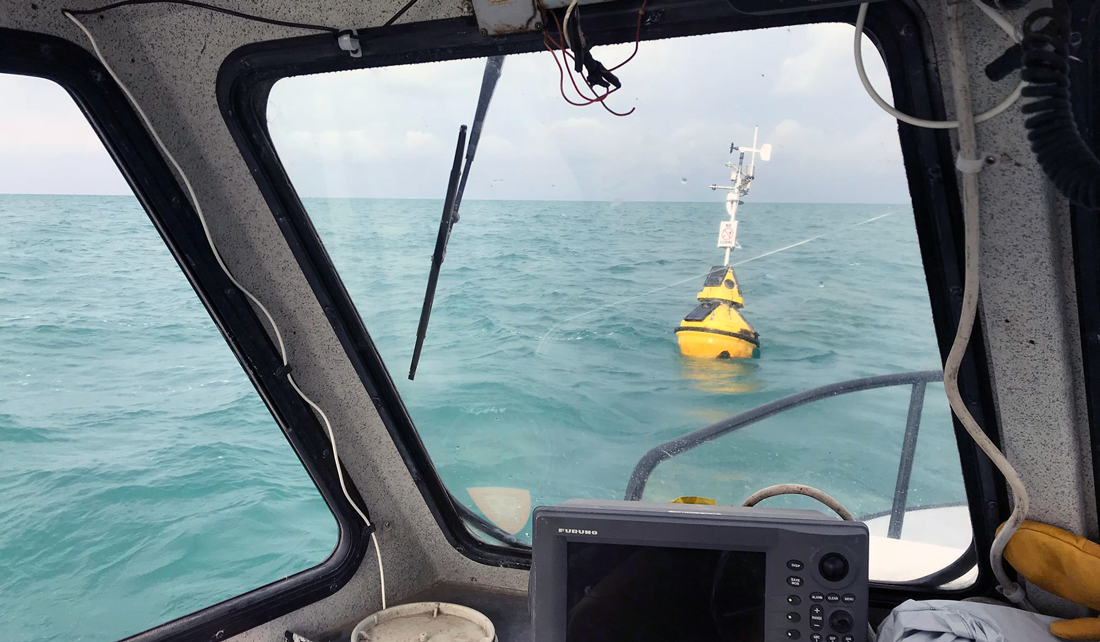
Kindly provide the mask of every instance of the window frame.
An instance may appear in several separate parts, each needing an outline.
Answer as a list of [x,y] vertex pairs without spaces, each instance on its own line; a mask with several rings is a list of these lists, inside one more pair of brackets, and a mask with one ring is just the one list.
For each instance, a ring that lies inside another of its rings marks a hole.
[[[440,479],[370,335],[284,169],[267,129],[266,108],[270,89],[279,79],[301,75],[544,50],[540,32],[491,37],[481,36],[474,16],[358,31],[364,56],[355,60],[336,46],[333,36],[311,36],[248,45],[233,52],[220,67],[217,95],[226,123],[320,303],[448,542],[463,554],[480,563],[529,569],[530,553],[482,542],[462,524],[456,503]],[[899,124],[899,135],[941,359],[948,355],[961,314],[964,257],[961,206],[949,133]],[[910,0],[877,3],[867,18],[866,32],[883,56],[891,80],[895,106],[922,118],[947,119],[927,22],[920,8]],[[643,40],[828,22],[855,23],[856,6],[765,16],[751,16],[732,12],[725,0],[678,3],[657,0],[648,4],[647,14],[661,14],[642,29]],[[996,528],[1008,515],[1005,485],[956,420],[955,430],[977,551],[988,551]],[[981,327],[976,327],[958,377],[966,404],[995,444],[1000,441]],[[585,10],[585,37],[594,45],[634,41],[638,1],[594,4]],[[902,583],[872,583],[872,602],[888,607],[909,598],[960,597],[989,593],[994,584],[987,556],[978,555],[978,580],[968,589],[948,591]]]
[[[50,35],[0,28],[0,73],[36,77],[52,81],[67,91],[105,146],[189,282],[331,510],[338,527],[338,542],[329,557],[318,565],[126,638],[136,642],[161,642],[203,639],[220,640],[248,630],[334,594],[356,574],[370,542],[364,524],[344,497],[331,459],[326,457],[328,437],[310,409],[277,371],[282,362],[259,317],[218,266],[193,208],[130,104],[99,62],[81,46]],[[362,498],[348,479],[348,491],[362,507]]]

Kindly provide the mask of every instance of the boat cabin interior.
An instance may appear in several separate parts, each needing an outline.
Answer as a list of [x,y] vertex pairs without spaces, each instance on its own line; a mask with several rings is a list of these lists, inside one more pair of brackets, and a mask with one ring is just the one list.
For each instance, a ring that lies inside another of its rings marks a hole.
[[[810,0],[121,0],[0,0],[0,110],[35,116],[0,124],[0,168],[12,178],[0,192],[42,193],[48,180],[88,195],[114,180],[128,201],[0,200],[0,301],[0,369],[12,383],[0,389],[0,515],[0,611],[5,640],[481,640],[558,642],[680,640],[696,642],[1100,639],[1100,554],[1094,454],[1100,446],[1100,196],[1097,4],[1083,0]],[[80,400],[116,399],[191,416],[206,414],[222,388],[193,389],[157,373],[222,363],[255,415],[212,432],[171,417],[146,421],[174,425],[201,475],[163,463],[146,428],[88,419],[64,451],[20,432],[20,417],[62,411],[78,397],[23,383],[20,322],[49,308],[56,263],[43,263],[33,284],[14,272],[54,252],[70,263],[97,249],[130,280],[116,281],[88,263],[80,283],[134,329],[51,345],[97,380],[113,377],[139,341],[170,341],[167,322],[210,329],[208,338],[161,357],[134,357],[136,385]],[[64,508],[35,494],[83,454],[130,439],[115,500],[85,485]],[[157,533],[170,500],[142,479],[176,475],[193,495],[174,540]],[[111,509],[131,515],[141,539],[113,547],[85,521]],[[262,432],[281,463],[253,475],[249,462],[267,455],[230,447],[241,424]],[[711,191],[730,162],[735,205],[716,253],[711,234],[727,194]],[[84,173],[76,153],[41,159],[79,139],[121,178]],[[164,262],[181,306],[151,313],[160,286],[143,256]],[[247,514],[217,504],[225,488],[255,488]],[[785,273],[779,251],[824,262],[817,271]],[[196,558],[210,579],[173,580],[173,565]],[[109,569],[138,555],[146,560],[127,585]],[[117,238],[132,224],[153,240],[132,251]],[[196,550],[182,550],[190,531],[221,534]],[[39,555],[65,560],[57,589]],[[131,587],[114,601],[87,602],[113,585]],[[661,202],[711,200],[696,214]],[[698,182],[676,172],[705,155]],[[838,271],[865,261],[858,288]],[[816,322],[780,337],[782,323],[806,317]],[[704,327],[718,310],[737,332]],[[842,357],[871,346],[874,354],[852,367]],[[53,121],[66,108],[88,132]],[[143,612],[142,594],[169,596]]]

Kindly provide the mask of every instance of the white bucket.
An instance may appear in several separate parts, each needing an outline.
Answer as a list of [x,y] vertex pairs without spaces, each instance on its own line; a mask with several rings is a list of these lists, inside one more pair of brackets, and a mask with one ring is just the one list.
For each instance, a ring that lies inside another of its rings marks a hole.
[[443,602],[419,602],[392,607],[374,614],[359,623],[352,632],[351,642],[497,642],[494,625],[486,616],[471,608]]

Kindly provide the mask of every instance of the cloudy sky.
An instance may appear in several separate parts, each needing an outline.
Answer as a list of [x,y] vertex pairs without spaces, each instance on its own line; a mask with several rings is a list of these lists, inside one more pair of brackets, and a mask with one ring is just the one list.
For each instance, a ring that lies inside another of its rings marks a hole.
[[[467,191],[467,198],[708,201],[717,197],[707,186],[728,180],[729,143],[751,144],[753,127],[759,124],[761,141],[774,144],[773,160],[759,165],[750,199],[763,202],[909,202],[894,120],[879,111],[861,88],[851,59],[851,25],[816,25],[643,43],[635,59],[617,72],[624,87],[607,102],[620,112],[636,107],[634,114],[618,119],[596,105],[580,108],[565,104],[559,93],[559,72],[548,52],[508,57],[494,98]],[[469,60],[285,79],[271,93],[268,115],[277,150],[301,195],[442,199],[459,125],[472,121],[484,62]],[[0,193],[121,194],[129,190],[65,91],[37,78],[0,77]],[[869,44],[864,47],[870,75],[881,94],[890,95],[883,65]],[[594,55],[610,67],[626,57],[634,45],[596,48]]]

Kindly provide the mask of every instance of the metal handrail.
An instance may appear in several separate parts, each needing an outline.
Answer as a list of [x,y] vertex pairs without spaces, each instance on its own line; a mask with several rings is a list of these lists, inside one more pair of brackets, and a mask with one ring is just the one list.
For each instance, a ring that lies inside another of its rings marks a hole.
[[640,501],[650,475],[660,463],[720,437],[790,409],[823,399],[866,390],[904,385],[911,385],[911,395],[888,531],[888,537],[900,538],[907,502],[910,481],[925,393],[926,384],[942,381],[942,371],[918,371],[862,378],[835,383],[797,393],[765,404],[668,441],[649,450],[637,463],[631,475],[624,498],[629,501]]

